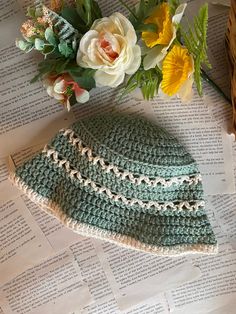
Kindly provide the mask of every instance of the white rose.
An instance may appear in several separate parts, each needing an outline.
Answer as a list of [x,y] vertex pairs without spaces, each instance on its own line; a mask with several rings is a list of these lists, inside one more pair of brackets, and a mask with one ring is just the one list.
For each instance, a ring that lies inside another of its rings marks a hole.
[[84,68],[91,68],[96,70],[94,78],[98,87],[105,86],[116,87],[124,81],[125,74],[132,75],[138,70],[141,62],[141,50],[137,44],[137,37],[134,28],[128,19],[119,13],[113,13],[110,17],[106,17],[96,20],[89,31],[81,39],[77,55],[77,64]]

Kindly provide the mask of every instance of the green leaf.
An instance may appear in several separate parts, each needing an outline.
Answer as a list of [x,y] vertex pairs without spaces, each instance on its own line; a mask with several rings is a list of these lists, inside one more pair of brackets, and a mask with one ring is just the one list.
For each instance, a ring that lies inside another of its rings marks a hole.
[[99,19],[103,17],[101,10],[97,2],[93,0],[92,1],[92,9],[91,7],[92,12],[93,22],[95,19]]
[[55,49],[56,48],[52,45],[45,44],[43,49],[42,52],[45,56],[46,55],[53,53]]
[[41,51],[44,49],[44,45],[45,45],[44,41],[38,38],[36,38],[34,44],[36,50]]
[[169,0],[170,12],[171,15],[173,16],[176,10],[180,4],[180,1],[178,0]]
[[70,60],[71,59],[61,59],[60,61],[59,59],[56,65],[55,70],[57,73],[58,74],[65,72],[69,72],[67,70],[67,65],[69,64]]
[[62,55],[66,57],[66,58],[69,57],[74,53],[72,49],[68,44],[68,43],[64,41],[60,41],[60,42],[58,46],[59,51]]
[[197,16],[195,16],[194,21],[192,26],[188,25],[187,31],[181,27],[181,33],[185,45],[189,51],[189,53],[193,56],[194,62],[194,78],[197,88],[198,92],[201,97],[202,93],[202,89],[201,68],[205,64],[208,68],[210,65],[207,54],[207,39],[208,17],[208,5],[204,4],[200,9]]
[[78,84],[81,88],[88,90],[88,91],[95,87],[96,87],[95,81],[94,78],[90,77],[86,77],[82,76],[82,77],[73,78]]
[[157,67],[156,68],[145,71],[141,66],[137,72],[133,75],[130,78],[127,83],[122,92],[121,97],[133,91],[137,88],[140,88],[142,92],[144,99],[148,100],[153,99],[156,94],[157,94],[160,83],[162,79],[162,74],[161,70]]
[[85,89],[89,91],[90,90],[95,87],[96,87],[96,82],[95,84],[94,76],[95,70],[91,69],[83,69],[78,66],[76,67],[78,68],[69,69],[67,68],[68,73],[69,73],[74,80],[74,81],[78,83],[80,87]]
[[88,26],[91,25],[91,0],[76,0],[77,12],[85,24],[86,25]]
[[31,42],[26,41],[22,40],[18,40],[17,38],[16,43],[16,47],[17,47],[26,53],[27,53],[33,50],[34,46],[35,45]]
[[55,46],[57,45],[57,40],[56,36],[53,31],[51,27],[48,27],[45,31],[44,35],[46,40],[52,45]]
[[35,8],[29,7],[27,7],[27,12],[26,16],[30,17],[34,19],[35,17]]
[[84,22],[81,18],[77,12],[74,7],[64,7],[60,14],[66,20],[75,28],[81,33],[85,33],[88,29]]
[[41,80],[42,75],[43,74],[39,73],[33,77],[30,81],[31,84],[37,82],[40,78]]
[[93,0],[76,0],[76,10],[81,19],[87,27],[88,31],[95,20],[102,17],[102,14],[99,6],[97,2]]

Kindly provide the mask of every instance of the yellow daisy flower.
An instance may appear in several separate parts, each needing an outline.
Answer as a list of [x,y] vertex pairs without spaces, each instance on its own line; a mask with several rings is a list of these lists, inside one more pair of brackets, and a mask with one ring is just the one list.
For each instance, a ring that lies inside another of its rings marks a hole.
[[162,72],[163,74],[163,79],[161,83],[161,88],[163,92],[169,96],[172,96],[178,93],[181,98],[181,94],[188,96],[192,89],[192,84],[193,82],[192,75],[194,71],[194,64],[193,59],[186,48],[176,45],[175,44],[169,53],[168,53],[163,62]]
[[171,40],[173,36],[173,29],[169,6],[167,3],[163,3],[159,5],[158,5],[156,9],[154,11],[144,22],[146,24],[153,24],[157,25],[157,32],[142,32],[142,38],[145,43],[147,47],[151,48],[159,44],[162,45],[168,45]]

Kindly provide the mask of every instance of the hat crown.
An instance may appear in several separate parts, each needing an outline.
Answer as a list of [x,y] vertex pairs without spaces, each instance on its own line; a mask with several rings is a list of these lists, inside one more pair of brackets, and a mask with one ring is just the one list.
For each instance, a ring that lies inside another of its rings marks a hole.
[[166,167],[166,176],[170,175],[174,176],[183,174],[184,175],[190,172],[196,172],[195,162],[191,155],[186,150],[177,140],[174,136],[170,135],[167,131],[151,122],[146,120],[141,117],[133,117],[125,115],[112,114],[87,118],[80,121],[73,125],[73,129],[82,140],[85,146],[91,147],[95,155],[103,156],[108,162],[113,163],[122,168],[125,166],[129,170],[134,171],[135,173],[151,175],[151,176],[162,175]]
[[129,247],[158,254],[180,254],[188,252],[214,252],[216,248],[216,240],[205,212],[201,177],[196,163],[191,156],[179,142],[165,130],[141,118],[121,115],[105,115],[80,120],[69,128],[60,131],[45,148],[42,152],[18,168],[12,176],[12,180],[35,201],[56,215],[66,225],[83,235],[90,235]]

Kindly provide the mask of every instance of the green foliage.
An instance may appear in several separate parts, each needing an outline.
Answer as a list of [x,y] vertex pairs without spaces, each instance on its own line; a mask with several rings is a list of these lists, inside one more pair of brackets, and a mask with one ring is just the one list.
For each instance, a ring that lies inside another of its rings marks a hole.
[[37,19],[37,18],[42,16],[43,15],[42,10],[42,8],[40,7],[28,7],[27,9],[27,13],[26,15],[31,18],[33,19]]
[[77,13],[82,21],[83,21],[88,31],[92,25],[94,21],[94,20],[98,19],[102,17],[102,14],[100,8],[98,4],[95,0],[76,0],[76,9]]
[[86,26],[84,22],[79,15],[74,7],[66,7],[66,6],[61,10],[60,15],[66,20],[75,28],[82,34],[88,31],[88,27]]
[[156,32],[157,30],[156,28],[157,26],[153,24],[144,24],[144,20],[149,17],[154,8],[159,4],[166,1],[160,0],[140,0],[139,5],[131,9],[124,2],[124,1],[119,0],[130,12],[131,13],[130,18],[130,20],[134,27],[137,32],[147,31]]
[[22,40],[17,39],[16,42],[16,47],[17,47],[26,53],[27,53],[33,50],[34,48],[34,43]]
[[123,91],[121,96],[123,96],[133,91],[137,88],[140,88],[142,92],[144,99],[149,100],[153,99],[156,94],[157,94],[160,83],[162,79],[162,73],[161,71],[158,67],[145,71],[141,66],[138,71],[130,77]]
[[201,67],[205,64],[209,68],[211,67],[208,60],[207,53],[207,38],[208,16],[208,5],[204,4],[200,9],[198,15],[194,19],[193,27],[189,25],[187,32],[185,32],[181,27],[181,34],[183,38],[185,46],[187,47],[190,53],[194,59],[194,67],[195,69],[194,74],[194,78],[197,88],[199,95],[202,95],[202,86],[201,71]]
[[45,76],[50,74],[53,75],[57,75],[65,73],[67,73],[71,76],[74,81],[78,83],[80,87],[85,89],[89,91],[90,90],[95,87],[95,83],[94,76],[95,70],[91,69],[86,69],[79,67],[76,63],[76,62],[70,60],[70,59],[65,58],[61,58],[51,59],[49,58],[44,60],[38,64],[38,71],[39,73],[31,80],[31,84],[32,83],[40,79]]
[[36,38],[34,44],[36,50],[41,51],[44,49],[45,42],[41,39],[40,38]]
[[58,32],[57,35],[59,39],[64,41],[71,42],[71,43],[75,40],[77,40],[80,36],[78,30],[73,27],[68,21],[61,16],[55,12],[46,7],[43,8],[52,22],[54,27]]
[[90,90],[93,88],[97,87],[96,86],[94,78],[95,70],[91,69],[84,69],[80,67],[77,66],[79,65],[73,65],[72,63],[72,66],[68,67],[67,70],[69,74],[70,74],[74,81],[78,83],[80,87],[85,89],[89,91]]
[[55,46],[58,44],[58,40],[55,34],[52,29],[53,28],[48,27],[45,31],[44,35],[46,40],[52,45]]
[[61,40],[59,44],[58,45],[59,52],[65,57],[67,58],[71,56],[73,53],[73,51],[69,44],[65,41]]
[[173,16],[177,8],[180,4],[180,0],[169,0],[170,12],[171,15]]

